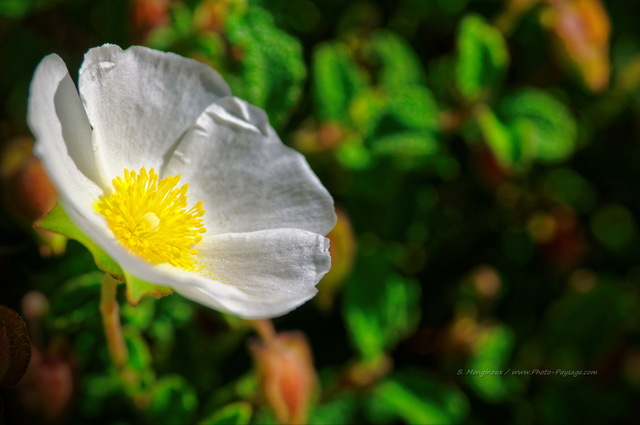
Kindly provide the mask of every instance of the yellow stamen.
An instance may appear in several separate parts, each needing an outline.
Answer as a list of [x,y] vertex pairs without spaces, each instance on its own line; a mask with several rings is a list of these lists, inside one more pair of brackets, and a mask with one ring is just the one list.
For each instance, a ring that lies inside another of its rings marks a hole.
[[148,173],[143,167],[138,174],[134,171],[124,170],[124,177],[113,178],[114,193],[101,196],[95,205],[95,209],[106,218],[109,227],[120,242],[132,252],[154,264],[166,263],[190,271],[195,271],[197,251],[191,247],[202,239],[202,233],[207,232],[202,218],[205,212],[202,201],[198,202],[191,209],[187,209],[187,198],[188,184],[176,188],[181,176],[179,175],[166,177],[160,180],[152,168]]

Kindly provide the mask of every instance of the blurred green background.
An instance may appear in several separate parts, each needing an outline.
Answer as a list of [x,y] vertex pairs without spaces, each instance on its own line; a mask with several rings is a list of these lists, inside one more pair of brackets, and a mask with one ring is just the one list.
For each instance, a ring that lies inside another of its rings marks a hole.
[[332,234],[333,269],[319,285],[320,294],[311,302],[274,322],[277,330],[302,330],[307,336],[320,382],[310,407],[309,423],[434,424],[632,424],[640,415],[640,31],[640,6],[634,2],[587,0],[409,0],[392,1],[296,0],[0,0],[0,140],[2,144],[3,207],[0,216],[0,303],[19,311],[27,322],[34,349],[31,369],[17,388],[1,390],[6,423],[100,424],[275,423],[275,416],[263,396],[248,343],[253,331],[247,323],[200,307],[176,295],[143,301],[136,309],[122,301],[121,313],[133,367],[143,380],[134,394],[124,390],[108,359],[98,306],[101,276],[84,247],[34,232],[30,224],[53,199],[39,166],[29,155],[31,140],[25,120],[29,81],[40,58],[54,51],[63,57],[74,79],[86,49],[105,43],[140,44],[198,59],[221,72],[237,96],[265,109],[284,142],[303,153],[335,199],[340,219]]

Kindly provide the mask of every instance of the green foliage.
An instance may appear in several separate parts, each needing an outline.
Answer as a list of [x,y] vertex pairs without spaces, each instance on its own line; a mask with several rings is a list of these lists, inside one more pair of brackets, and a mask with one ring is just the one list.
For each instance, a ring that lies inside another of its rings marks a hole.
[[556,163],[566,160],[574,151],[577,139],[577,126],[574,118],[567,108],[552,96],[543,90],[531,89],[525,89],[503,99],[500,104],[500,110],[512,132],[516,145],[521,146],[523,151],[535,160],[546,163]]
[[242,62],[239,77],[230,80],[234,94],[266,110],[272,123],[276,126],[282,125],[301,95],[302,85],[306,76],[306,69],[302,56],[302,50],[298,41],[275,26],[272,17],[264,10],[257,8],[250,8],[245,15],[233,15],[227,23],[227,35],[231,43],[242,50]]
[[[365,361],[372,361],[394,346],[400,339],[411,333],[419,319],[419,310],[418,305],[420,294],[420,288],[417,282],[392,273],[387,269],[387,265],[379,257],[380,253],[372,252],[361,257],[356,267],[356,272],[346,285],[343,313],[346,322],[349,327],[350,335],[353,344]],[[379,276],[386,276],[382,280]]]
[[501,81],[509,62],[509,56],[505,42],[500,32],[485,21],[485,19],[477,15],[468,15],[462,21],[460,25],[457,39],[458,53],[455,71],[458,90],[463,97],[470,101],[478,100],[490,90],[494,90]]
[[388,423],[390,419],[401,418],[405,423],[418,425],[423,424],[454,424],[461,423],[467,415],[469,409],[468,402],[457,388],[442,383],[435,379],[424,376],[419,372],[415,373],[404,373],[384,379],[370,394],[367,404],[368,413],[373,423]]
[[514,336],[511,330],[503,326],[494,326],[484,331],[478,342],[477,354],[469,359],[465,375],[469,384],[480,397],[492,402],[498,402],[509,396],[513,396],[513,376],[509,374],[511,361],[510,357],[515,343]]
[[378,84],[391,92],[398,88],[402,89],[415,84],[422,84],[424,81],[424,71],[419,59],[413,50],[406,41],[392,32],[383,30],[379,30],[372,36],[370,48],[373,58],[374,66],[378,66]]
[[227,405],[218,410],[206,418],[199,421],[198,425],[249,425],[252,412],[252,408],[250,404],[242,402],[238,402]]
[[319,118],[324,121],[331,121],[344,122],[348,117],[348,109],[352,98],[363,89],[366,83],[366,78],[353,61],[346,46],[339,43],[327,44],[318,44],[313,55],[313,94]]

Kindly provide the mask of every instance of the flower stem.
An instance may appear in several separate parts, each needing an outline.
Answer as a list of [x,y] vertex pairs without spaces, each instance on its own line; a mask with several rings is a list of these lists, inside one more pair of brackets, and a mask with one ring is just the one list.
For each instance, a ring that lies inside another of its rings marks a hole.
[[100,307],[104,327],[110,356],[118,372],[122,373],[125,369],[128,363],[128,351],[123,336],[119,313],[119,306],[117,300],[117,286],[119,282],[109,274],[105,273],[102,285]]
[[262,340],[265,344],[270,342],[274,340],[276,336],[276,332],[273,325],[271,321],[266,319],[261,320],[251,320],[250,322],[254,327],[257,333]]

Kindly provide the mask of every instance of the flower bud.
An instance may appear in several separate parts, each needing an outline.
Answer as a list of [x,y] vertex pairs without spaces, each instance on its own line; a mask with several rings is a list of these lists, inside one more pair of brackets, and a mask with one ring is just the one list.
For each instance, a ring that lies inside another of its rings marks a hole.
[[169,10],[169,0],[133,0],[131,7],[131,22],[134,35],[137,40],[144,41],[152,30],[168,25],[170,21]]
[[610,22],[607,13],[599,0],[548,0],[551,6],[542,16],[543,23],[547,25],[557,38],[560,49],[563,55],[581,76],[588,88],[595,92],[602,91],[608,86],[610,74],[609,48]]
[[42,423],[54,424],[63,422],[65,412],[69,406],[73,392],[74,384],[72,363],[74,358],[65,344],[52,344],[45,353],[32,346],[32,359],[22,382],[17,388],[19,400],[23,407]]
[[250,347],[259,372],[261,387],[267,402],[272,408],[278,421],[282,424],[306,424],[309,405],[316,386],[317,379],[308,342],[302,333],[295,332],[277,334],[266,342],[253,342]]

